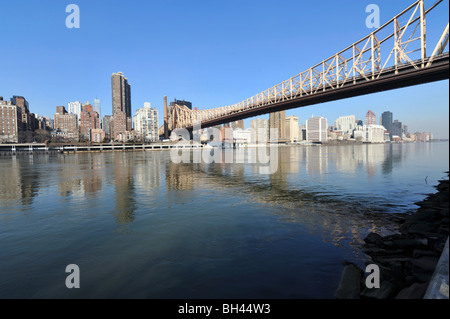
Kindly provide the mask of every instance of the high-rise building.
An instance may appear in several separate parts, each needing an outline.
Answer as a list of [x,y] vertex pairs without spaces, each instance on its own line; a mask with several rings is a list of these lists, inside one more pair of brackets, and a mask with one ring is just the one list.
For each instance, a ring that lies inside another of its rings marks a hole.
[[100,119],[101,117],[102,119],[101,114],[101,107],[100,100],[96,98],[95,97],[93,104],[93,110],[98,113]]
[[82,105],[81,102],[77,101],[73,101],[75,102],[69,102],[68,105],[68,113],[77,115],[77,119],[80,120],[81,113],[82,109]]
[[130,85],[127,78],[125,78],[121,71],[117,73],[113,73],[111,77],[112,101],[112,108],[113,124],[111,128],[113,140],[119,133],[131,132],[131,90]]
[[240,129],[244,130],[244,120],[239,120],[237,121],[236,121],[228,123],[227,127],[229,127],[233,129],[233,130],[236,129]]
[[296,116],[289,116],[285,118],[286,124],[286,136],[289,140],[291,143],[298,142],[299,138],[299,130],[298,117]]
[[366,125],[374,125],[378,124],[376,122],[376,115],[370,110],[369,110],[366,115]]
[[80,133],[81,135],[89,140],[93,140],[91,138],[91,130],[100,128],[100,124],[98,112],[94,111],[93,106],[88,104],[88,105],[83,106],[83,108],[80,117]]
[[306,121],[306,123],[307,141],[312,142],[322,142],[327,141],[327,119],[322,117],[312,117]]
[[355,132],[355,136],[360,136],[362,139],[362,141],[373,143],[383,143],[385,142],[385,138],[384,134],[386,130],[383,126],[379,125],[365,125],[363,126],[358,126]]
[[383,112],[381,116],[381,122],[380,124],[385,127],[388,132],[389,130],[389,134],[391,141],[393,136],[392,132],[393,114],[392,112],[388,111],[384,112]]
[[149,102],[145,102],[143,107],[137,110],[135,115],[133,119],[135,132],[141,140],[147,142],[152,141],[156,141],[159,139],[158,132],[159,127],[158,116],[158,112],[155,108],[151,108],[151,104]]
[[105,132],[105,136],[106,138],[110,138],[111,137],[110,124],[111,120],[111,116],[109,115],[105,115],[102,119],[101,123],[101,127],[104,132]]
[[286,139],[286,127],[285,129],[286,122],[285,118],[286,119],[285,110],[281,111],[270,113],[269,118],[269,134],[270,140],[275,141],[274,137],[270,136],[272,132],[274,128],[278,134],[278,141],[285,141]]
[[392,136],[397,136],[401,138],[402,138],[403,134],[402,126],[402,122],[400,122],[397,120],[395,120],[392,124]]
[[252,137],[252,142],[255,143],[259,143],[263,144],[269,141],[269,120],[267,119],[262,119],[258,118],[256,119],[251,121]]
[[357,125],[356,120],[354,115],[349,115],[351,116],[347,116],[339,117],[335,122],[335,126],[336,130],[340,131],[344,134],[348,134],[352,135],[353,134],[353,130],[355,129]]
[[299,125],[299,136],[298,140],[301,141],[306,141],[307,139],[306,129],[306,125]]
[[64,106],[56,106],[56,113],[54,116],[54,129],[62,132],[61,136],[65,138],[79,140],[79,135],[77,115],[73,114],[67,113]]
[[16,105],[10,101],[4,101],[2,97],[0,97],[0,143],[6,143],[4,142],[13,143],[19,143],[19,134],[22,130],[22,108]]
[[14,95],[10,100],[13,105],[15,105],[21,109],[21,113],[22,119],[21,121],[22,125],[22,131],[31,131],[32,129],[30,114],[29,105],[28,101],[22,96],[18,96]]

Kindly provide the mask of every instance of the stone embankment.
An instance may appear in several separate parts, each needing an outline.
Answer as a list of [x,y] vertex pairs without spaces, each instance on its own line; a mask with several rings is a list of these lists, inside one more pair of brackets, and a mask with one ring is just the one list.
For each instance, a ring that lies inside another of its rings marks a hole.
[[371,258],[366,264],[377,264],[380,270],[380,288],[367,288],[365,282],[367,278],[363,277],[370,274],[365,272],[354,263],[346,263],[342,276],[341,283],[336,293],[336,299],[423,299],[449,235],[449,180],[441,180],[436,188],[438,192],[430,195],[423,201],[416,203],[419,207],[415,213],[402,217],[395,218],[399,223],[399,233],[382,237],[375,233],[370,233],[364,240],[363,251]]

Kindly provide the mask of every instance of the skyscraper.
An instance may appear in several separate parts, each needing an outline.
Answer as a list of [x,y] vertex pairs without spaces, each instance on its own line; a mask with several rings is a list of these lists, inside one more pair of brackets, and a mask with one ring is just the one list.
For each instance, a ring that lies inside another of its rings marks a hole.
[[298,141],[299,137],[299,130],[298,117],[296,116],[287,116],[285,122],[286,120],[286,136],[290,141],[291,143],[296,142]]
[[327,119],[326,119],[322,117],[312,117],[306,121],[306,123],[307,141],[312,142],[320,142],[327,141]]
[[101,117],[101,109],[100,100],[96,98],[95,97],[93,104],[93,110],[98,113],[99,117],[100,119]]
[[366,125],[374,125],[378,124],[376,122],[376,115],[370,110],[369,110],[366,115]]
[[[283,111],[276,112],[270,113],[269,118],[269,136],[271,133],[271,129],[276,129],[278,133],[278,140],[285,140],[286,138],[286,117],[284,109]],[[270,136],[270,140],[275,141],[274,136]]]
[[113,73],[111,77],[112,99],[112,111],[113,115],[112,128],[111,127],[112,134],[111,138],[114,139],[120,133],[124,133],[127,131],[131,131],[131,90],[130,85],[127,80],[121,72]]
[[381,125],[385,127],[388,132],[389,130],[389,134],[391,141],[393,136],[392,132],[393,114],[392,112],[388,111],[384,112],[383,112],[381,116]]
[[137,110],[133,120],[134,120],[134,128],[137,134],[138,134],[142,141],[157,141],[159,137],[158,134],[159,125],[158,118],[158,112],[156,109],[152,108],[150,102],[145,102],[143,107]]
[[393,136],[397,136],[401,138],[402,138],[403,134],[402,126],[402,122],[400,122],[397,120],[395,120],[392,124],[392,134]]

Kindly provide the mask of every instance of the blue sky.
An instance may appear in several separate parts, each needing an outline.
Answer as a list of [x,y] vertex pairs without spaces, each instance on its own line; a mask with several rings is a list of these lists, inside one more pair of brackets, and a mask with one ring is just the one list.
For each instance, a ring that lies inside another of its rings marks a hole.
[[[102,115],[111,114],[111,74],[122,70],[131,85],[133,113],[147,101],[160,111],[160,122],[162,118],[163,95],[167,95],[170,101],[176,98],[191,101],[196,108],[203,109],[235,104],[301,72],[332,55],[371,32],[365,25],[367,5],[373,3],[379,5],[382,24],[411,4],[413,0],[282,1],[247,0],[207,1],[182,1],[168,0],[154,1],[132,0],[124,1],[76,0],[20,0],[12,1],[0,0],[0,36],[2,43],[0,51],[0,95],[7,99],[14,95],[24,95],[30,103],[31,112],[53,117],[57,105],[63,105],[76,100],[92,102],[96,96],[101,100]],[[326,117],[331,125],[338,116],[353,115],[364,120],[368,108],[378,116],[387,109],[394,113],[394,117],[409,126],[410,131],[433,131],[438,138],[449,138],[449,90],[447,80],[438,82],[286,111],[288,115],[297,115],[302,123],[312,115]],[[448,19],[448,1],[445,0],[427,23],[428,30],[440,35]],[[80,7],[81,25],[79,29],[66,29],[66,5],[76,3]],[[428,50],[432,51],[437,40],[430,36]],[[427,7],[436,0],[426,0]]]

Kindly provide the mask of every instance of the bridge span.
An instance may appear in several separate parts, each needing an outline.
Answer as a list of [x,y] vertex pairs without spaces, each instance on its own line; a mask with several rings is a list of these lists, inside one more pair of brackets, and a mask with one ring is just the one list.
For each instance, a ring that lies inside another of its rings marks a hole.
[[[438,81],[449,78],[449,54],[448,50],[449,20],[442,22],[442,33],[427,34],[426,19],[437,19],[432,13],[443,9],[439,6],[444,0],[439,0],[427,9],[424,0],[418,0],[373,32],[330,57],[305,71],[246,100],[234,105],[203,110],[191,110],[183,105],[167,106],[167,98],[164,104],[164,122],[159,131],[159,135],[168,138],[172,130],[181,129],[193,130],[197,123],[203,128],[214,126],[264,114],[342,99]],[[427,50],[427,38],[440,39],[435,43],[430,43],[433,50],[431,54]]]

